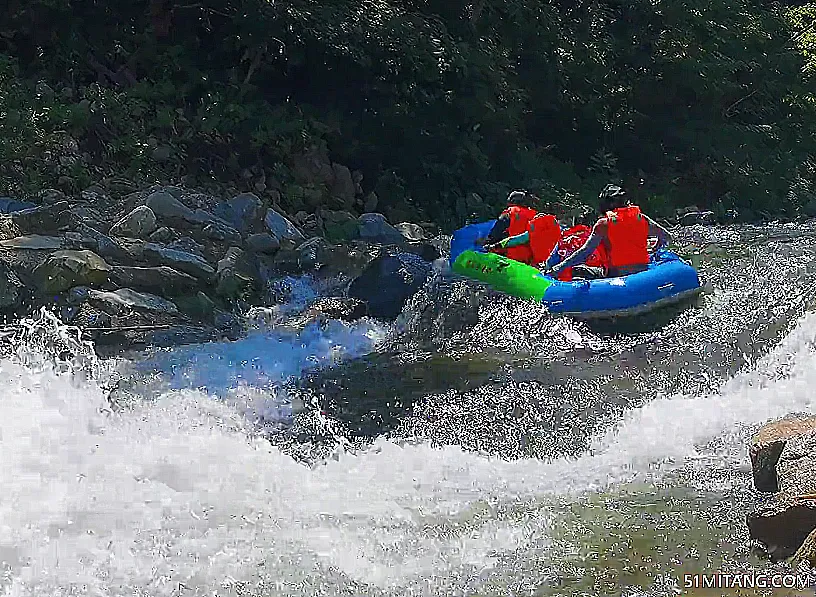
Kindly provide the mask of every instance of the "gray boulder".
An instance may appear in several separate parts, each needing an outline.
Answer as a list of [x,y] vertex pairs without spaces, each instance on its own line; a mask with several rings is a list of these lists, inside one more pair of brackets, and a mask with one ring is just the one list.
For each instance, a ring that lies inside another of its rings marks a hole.
[[376,213],[364,213],[358,219],[358,235],[360,239],[371,243],[392,244],[401,244],[406,240],[402,233],[396,228],[390,224],[382,214]]
[[144,239],[150,235],[156,230],[157,224],[156,216],[150,207],[143,205],[137,207],[111,227],[109,234],[116,236],[124,236],[139,239]]
[[63,201],[55,204],[18,211],[11,214],[11,218],[12,222],[22,234],[40,234],[46,232],[55,232],[69,224],[71,217],[69,202]]
[[211,281],[215,273],[215,269],[201,257],[192,253],[167,247],[152,243],[146,243],[143,249],[143,255],[157,263],[171,267],[174,269],[201,279],[205,281]]
[[280,241],[268,233],[258,233],[249,236],[246,241],[246,249],[253,253],[274,254],[280,247]]
[[305,239],[302,233],[284,216],[275,210],[271,208],[267,210],[264,220],[265,225],[271,234],[280,242],[285,240],[288,241],[298,242]]
[[111,266],[95,253],[87,250],[77,251],[64,250],[55,252],[44,262],[33,271],[33,276],[39,290],[44,293],[57,293],[69,289],[74,286],[99,286],[107,283],[112,271]]
[[37,206],[33,203],[21,201],[8,197],[0,197],[0,213],[8,214],[25,210],[37,208]]
[[159,219],[180,220],[187,222],[195,222],[195,213],[170,193],[163,191],[157,191],[150,194],[147,199],[145,204]]
[[254,222],[260,220],[262,203],[259,197],[253,193],[242,193],[218,205],[215,210],[215,215],[219,217],[227,222],[242,234],[245,234],[252,229]]
[[368,311],[371,316],[387,320],[392,320],[398,317],[407,301],[424,285],[431,272],[431,264],[411,253],[384,254],[371,262],[361,275],[350,284],[348,292],[349,297],[360,299],[368,305]]
[[175,296],[194,293],[198,291],[199,282],[196,278],[166,266],[154,267],[140,267],[118,266],[113,268],[110,274],[111,281],[118,286],[137,289],[161,296]]

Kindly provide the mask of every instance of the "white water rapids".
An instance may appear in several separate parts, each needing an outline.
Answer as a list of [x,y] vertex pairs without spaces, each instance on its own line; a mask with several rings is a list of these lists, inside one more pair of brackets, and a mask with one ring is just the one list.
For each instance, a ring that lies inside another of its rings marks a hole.
[[[0,593],[6,597],[109,596],[288,595],[459,595],[478,587],[503,558],[547,547],[548,499],[602,490],[637,477],[658,476],[678,467],[746,467],[745,427],[792,412],[812,409],[816,400],[816,315],[806,315],[771,353],[711,395],[662,397],[628,412],[614,429],[597,436],[590,451],[577,459],[507,461],[425,444],[400,446],[381,440],[359,455],[344,453],[313,467],[300,465],[255,435],[248,413],[278,413],[286,406],[283,394],[242,389],[242,382],[271,387],[308,366],[371,349],[382,330],[371,324],[332,324],[327,333],[286,336],[258,335],[239,343],[170,352],[155,360],[181,380],[155,401],[142,401],[113,413],[98,382],[7,359],[0,364]],[[225,397],[211,395],[231,386]],[[721,439],[715,452],[706,444]]]

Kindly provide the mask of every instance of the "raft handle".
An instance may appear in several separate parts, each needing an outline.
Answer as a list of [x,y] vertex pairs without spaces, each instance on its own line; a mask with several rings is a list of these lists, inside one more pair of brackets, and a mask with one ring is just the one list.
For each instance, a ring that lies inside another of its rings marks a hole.
[[668,282],[670,283],[667,283],[657,287],[657,289],[661,291],[669,289],[673,287],[674,285],[674,283],[672,282]]

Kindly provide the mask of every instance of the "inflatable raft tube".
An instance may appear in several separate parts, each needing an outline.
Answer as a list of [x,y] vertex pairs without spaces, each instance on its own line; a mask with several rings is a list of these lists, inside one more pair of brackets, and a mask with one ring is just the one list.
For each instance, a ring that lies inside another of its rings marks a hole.
[[454,272],[484,283],[497,290],[513,296],[536,300],[545,304],[550,312],[568,315],[581,319],[601,319],[632,316],[645,313],[692,298],[703,292],[703,285],[696,270],[674,253],[664,250],[655,253],[647,270],[622,277],[564,282],[542,274],[537,268],[491,253],[484,252],[476,242],[478,238],[487,236],[495,222],[489,221],[464,227],[454,233],[451,243],[450,263]]

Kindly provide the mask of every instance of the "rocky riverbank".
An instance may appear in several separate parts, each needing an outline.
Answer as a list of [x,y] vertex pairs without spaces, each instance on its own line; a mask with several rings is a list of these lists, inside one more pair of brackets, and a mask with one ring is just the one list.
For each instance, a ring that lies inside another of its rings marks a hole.
[[227,198],[177,186],[158,186],[135,190],[114,180],[96,185],[73,197],[53,188],[41,192],[35,203],[0,198],[0,310],[7,319],[22,317],[44,307],[57,312],[63,321],[79,327],[100,346],[166,345],[238,337],[246,332],[243,315],[253,306],[275,304],[272,282],[284,276],[311,273],[322,284],[326,295],[300,318],[315,318],[322,312],[333,318],[354,319],[368,314],[382,318],[396,317],[405,301],[423,284],[440,252],[430,238],[433,228],[410,223],[390,224],[382,214],[320,209],[288,215],[269,197],[244,192]]
[[775,562],[793,556],[794,565],[806,564],[816,569],[816,416],[796,414],[767,424],[758,431],[751,441],[750,450],[754,483],[757,490],[771,495],[746,517],[751,538],[761,543]]

